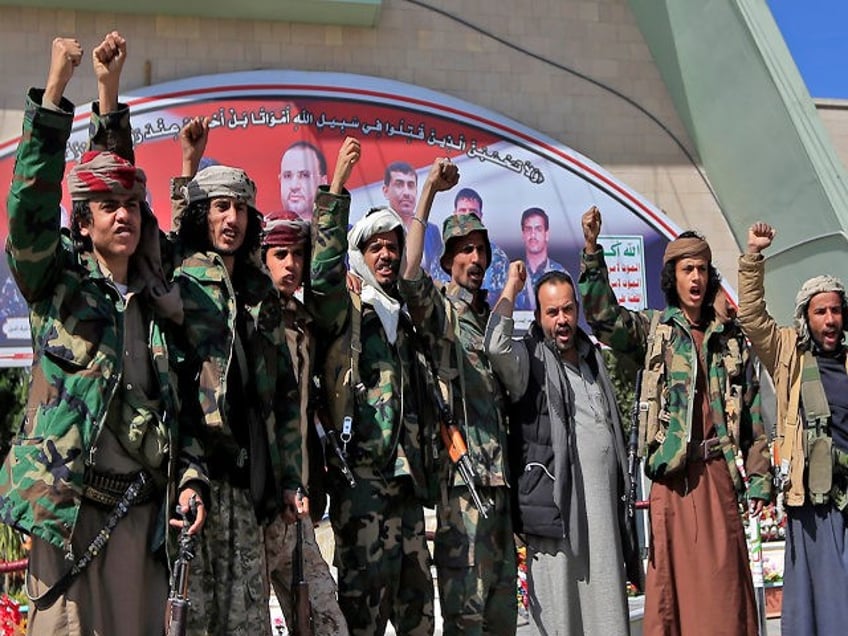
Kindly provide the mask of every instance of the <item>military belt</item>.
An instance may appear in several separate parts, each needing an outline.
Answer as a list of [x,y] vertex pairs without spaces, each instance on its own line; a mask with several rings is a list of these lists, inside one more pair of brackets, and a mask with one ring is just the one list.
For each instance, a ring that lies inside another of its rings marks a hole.
[[689,462],[696,462],[698,461],[707,462],[722,455],[721,443],[719,437],[714,437],[698,442],[690,442],[687,451],[687,458]]
[[[98,472],[93,470],[87,470],[84,477],[83,498],[103,506],[114,507],[123,499],[129,487],[139,479],[141,471],[124,474],[114,474]],[[132,501],[132,505],[142,505],[154,500],[156,493],[156,487],[153,479],[147,479],[142,487],[138,489],[138,493]]]

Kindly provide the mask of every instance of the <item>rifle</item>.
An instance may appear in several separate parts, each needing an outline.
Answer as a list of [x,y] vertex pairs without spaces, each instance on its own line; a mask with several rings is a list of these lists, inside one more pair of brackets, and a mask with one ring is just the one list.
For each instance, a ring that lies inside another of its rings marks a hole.
[[319,403],[317,396],[321,395],[321,390],[320,381],[317,376],[313,376],[313,383],[315,386],[315,398],[313,405],[315,412],[314,424],[321,444],[325,449],[328,446],[337,459],[341,471],[351,488],[356,487],[356,480],[346,459],[346,455],[339,442],[335,429],[330,425],[325,428],[322,423],[330,419],[325,407]]
[[[310,604],[308,583],[305,578],[303,547],[303,520],[298,516],[296,523],[296,542],[293,554],[293,577],[292,592],[293,624],[291,632],[294,636],[310,636],[314,635],[311,602]],[[302,490],[298,487],[297,496],[299,501],[302,497]]]
[[639,430],[639,418],[641,406],[641,396],[643,369],[637,371],[635,386],[634,401],[631,411],[631,425],[628,446],[628,472],[630,479],[630,487],[627,502],[627,513],[629,518],[634,518],[637,492],[637,476],[639,459],[638,454]]
[[192,496],[189,501],[189,510],[184,513],[178,504],[176,513],[181,516],[183,523],[179,538],[179,551],[174,566],[166,609],[166,636],[185,636],[188,610],[191,604],[188,595],[189,565],[195,554],[196,536],[189,534],[188,530],[194,521],[197,511],[197,502],[196,497]]
[[492,501],[484,502],[476,488],[475,483],[477,475],[469,455],[467,446],[460,430],[456,423],[451,409],[446,403],[439,386],[438,378],[432,356],[422,351],[427,363],[424,367],[430,376],[432,396],[439,415],[440,434],[451,461],[468,489],[474,504],[484,519],[488,519],[492,506]]

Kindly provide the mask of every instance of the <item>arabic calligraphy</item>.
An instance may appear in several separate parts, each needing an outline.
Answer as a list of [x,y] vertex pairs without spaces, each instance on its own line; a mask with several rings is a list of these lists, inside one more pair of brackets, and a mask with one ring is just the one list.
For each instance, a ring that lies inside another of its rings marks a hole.
[[634,310],[644,309],[647,305],[647,289],[645,281],[644,252],[643,239],[639,236],[606,236],[599,237],[599,241],[604,247],[604,255],[608,268],[610,285],[621,305]]
[[[261,127],[272,129],[279,126],[291,126],[295,132],[302,127],[313,127],[319,130],[337,131],[340,135],[357,134],[379,138],[403,138],[408,143],[418,142],[459,154],[464,153],[468,158],[490,163],[524,176],[533,184],[542,184],[545,180],[544,173],[529,160],[515,157],[510,153],[501,154],[498,150],[479,144],[476,139],[467,140],[464,134],[442,134],[434,127],[428,128],[424,122],[408,122],[402,117],[395,121],[378,117],[369,122],[357,116],[338,118],[324,111],[317,115],[307,108],[297,108],[289,104],[278,108],[270,108],[263,105],[255,109],[244,109],[240,111],[233,107],[220,107],[209,116],[209,129],[223,128],[234,130]],[[164,115],[131,130],[132,140],[135,145],[168,138],[176,139],[184,125],[190,121],[191,117],[177,117]],[[71,141],[68,145],[66,156],[68,161],[77,161],[87,149],[87,141]]]

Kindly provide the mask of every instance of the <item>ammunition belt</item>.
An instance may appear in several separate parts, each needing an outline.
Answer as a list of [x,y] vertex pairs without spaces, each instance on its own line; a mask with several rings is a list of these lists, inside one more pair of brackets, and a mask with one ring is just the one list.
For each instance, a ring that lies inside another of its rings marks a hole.
[[[132,473],[120,474],[103,473],[92,470],[87,470],[84,477],[83,497],[92,502],[108,507],[114,507],[121,501],[130,486],[138,479],[140,471]],[[149,478],[145,482],[132,502],[133,505],[142,505],[154,500],[157,493],[157,489],[153,479]]]

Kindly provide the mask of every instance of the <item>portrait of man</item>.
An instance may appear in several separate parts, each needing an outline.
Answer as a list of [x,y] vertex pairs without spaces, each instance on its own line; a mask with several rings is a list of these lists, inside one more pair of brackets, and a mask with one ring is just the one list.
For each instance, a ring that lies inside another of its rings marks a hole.
[[312,212],[316,193],[319,185],[327,185],[327,164],[323,153],[313,144],[307,141],[299,140],[290,145],[283,154],[281,158],[279,178],[280,184],[280,196],[283,211],[293,213],[305,220],[310,221],[312,217]]
[[533,291],[540,278],[548,271],[567,271],[563,265],[551,259],[548,252],[549,245],[550,223],[548,215],[542,208],[532,207],[523,211],[521,217],[521,224],[522,240],[525,252],[524,257],[529,283],[522,290],[516,299],[515,309],[522,310],[535,310],[536,306]]

